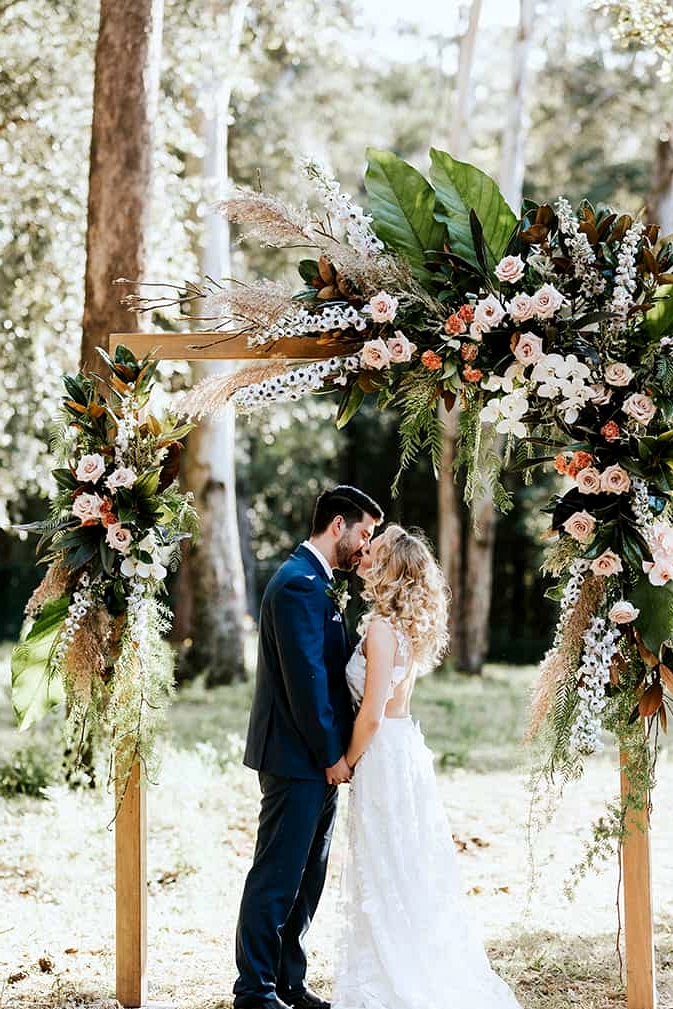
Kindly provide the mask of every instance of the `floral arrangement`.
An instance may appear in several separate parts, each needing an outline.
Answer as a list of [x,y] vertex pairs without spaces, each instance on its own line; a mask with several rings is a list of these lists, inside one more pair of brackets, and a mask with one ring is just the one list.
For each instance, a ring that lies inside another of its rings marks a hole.
[[60,464],[52,473],[57,487],[47,520],[18,528],[41,533],[38,549],[48,566],[45,576],[29,600],[20,641],[12,653],[13,702],[19,727],[25,729],[55,704],[66,700],[70,726],[79,740],[105,729],[111,733],[116,753],[116,779],[125,782],[132,763],[152,756],[152,739],[172,689],[172,652],[161,636],[169,625],[168,610],[162,600],[168,569],[178,567],[180,540],[196,531],[196,517],[188,497],[177,488],[181,441],[192,425],[176,425],[175,418],[158,419],[149,410],[157,363],[138,361],[126,348],[118,347],[114,360],[99,349],[112,374],[106,379],[82,375],[63,378],[67,394],[62,401],[60,419],[52,434],[52,448]]
[[[401,409],[401,466],[427,447],[439,469],[441,444],[437,402],[462,404],[460,461],[467,469],[466,494],[469,499],[488,483],[500,508],[511,508],[511,498],[498,479],[503,463],[520,469],[529,478],[535,466],[554,467],[565,483],[551,503],[547,570],[555,579],[560,616],[552,648],[544,660],[533,704],[531,733],[548,735],[548,773],[578,774],[584,757],[598,749],[606,727],[618,735],[642,803],[654,778],[642,729],[664,728],[673,690],[673,533],[671,499],[673,488],[673,315],[673,245],[659,239],[658,227],[585,201],[575,210],[564,197],[544,206],[525,200],[518,218],[487,175],[439,150],[431,150],[429,179],[390,152],[370,150],[364,182],[370,205],[365,212],[323,167],[311,159],[302,165],[321,203],[320,213],[294,208],[266,194],[237,190],[218,208],[248,236],[274,247],[313,247],[315,256],[299,261],[300,289],[265,280],[192,285],[175,300],[201,301],[213,328],[245,335],[262,353],[280,339],[315,339],[317,361],[299,366],[270,361],[232,376],[211,379],[188,394],[182,407],[192,417],[219,408],[231,398],[242,413],[308,393],[342,389],[336,424],[345,425],[368,395],[383,409],[394,403]],[[157,306],[137,293],[129,299],[138,308]]]

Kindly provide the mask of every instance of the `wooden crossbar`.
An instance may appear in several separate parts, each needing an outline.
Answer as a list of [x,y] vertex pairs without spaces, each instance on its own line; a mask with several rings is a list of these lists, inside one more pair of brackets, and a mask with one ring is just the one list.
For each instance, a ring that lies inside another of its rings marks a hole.
[[299,337],[283,338],[258,347],[248,348],[248,338],[244,335],[202,331],[194,333],[116,333],[110,335],[110,352],[113,356],[118,345],[124,345],[140,359],[149,353],[155,360],[250,360],[254,359],[317,360],[353,353],[361,345],[348,340],[336,340],[318,337]]

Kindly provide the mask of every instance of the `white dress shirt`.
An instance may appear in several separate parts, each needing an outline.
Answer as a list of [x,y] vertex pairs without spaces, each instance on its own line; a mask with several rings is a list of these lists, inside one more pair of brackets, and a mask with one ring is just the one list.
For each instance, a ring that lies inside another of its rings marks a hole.
[[313,545],[310,541],[306,540],[301,544],[308,549],[320,562],[327,575],[330,582],[333,578],[333,571],[327,560],[320,550]]

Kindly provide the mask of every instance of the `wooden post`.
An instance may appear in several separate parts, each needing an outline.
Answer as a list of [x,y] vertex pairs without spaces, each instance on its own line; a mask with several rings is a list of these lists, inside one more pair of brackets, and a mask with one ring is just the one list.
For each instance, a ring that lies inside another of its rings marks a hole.
[[[124,1007],[141,1007],[147,1003],[147,930],[146,819],[146,784],[140,763],[135,761],[115,820],[116,888],[116,998]],[[119,788],[124,786],[120,781],[115,801],[119,802]]]
[[[637,810],[627,808],[625,826],[626,831],[622,848],[622,873],[628,1009],[656,1009],[657,1000],[654,957],[650,859],[650,840],[649,817],[647,808]],[[626,803],[629,793],[629,784],[624,769],[627,758],[623,750],[620,754],[622,803]]]

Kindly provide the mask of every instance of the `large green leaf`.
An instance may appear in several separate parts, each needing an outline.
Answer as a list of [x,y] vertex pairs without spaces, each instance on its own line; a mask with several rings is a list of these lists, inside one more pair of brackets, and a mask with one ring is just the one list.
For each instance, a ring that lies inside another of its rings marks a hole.
[[12,689],[13,706],[19,729],[24,730],[42,718],[53,707],[64,701],[64,692],[60,680],[48,678],[48,659],[57,634],[65,619],[70,599],[66,595],[57,600],[47,603],[25,638],[17,644],[11,655]]
[[469,163],[458,161],[445,152],[432,148],[430,153],[432,162],[430,177],[438,199],[445,211],[436,213],[437,219],[446,223],[448,227],[450,244],[453,252],[479,269],[480,265],[473,241],[473,230],[470,223],[470,210],[474,211],[482,227],[489,266],[492,270],[502,257],[517,222],[517,218],[505,200],[495,182],[487,175]]
[[667,585],[661,586],[653,586],[646,575],[642,574],[633,589],[629,591],[628,598],[640,611],[635,623],[647,648],[658,656],[662,643],[673,636],[673,593]]
[[653,306],[645,315],[645,325],[651,338],[658,339],[665,335],[673,335],[673,285],[665,285],[657,288],[655,295],[656,302]]
[[365,176],[365,183],[376,233],[387,245],[407,258],[417,276],[423,278],[426,274],[424,267],[428,251],[442,248],[446,229],[434,217],[436,199],[434,191],[425,178],[414,168],[391,152],[368,148],[367,152],[368,164]]

